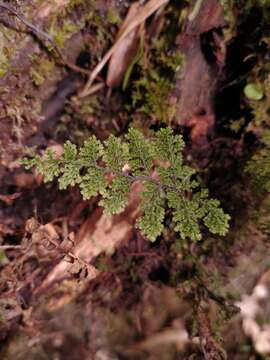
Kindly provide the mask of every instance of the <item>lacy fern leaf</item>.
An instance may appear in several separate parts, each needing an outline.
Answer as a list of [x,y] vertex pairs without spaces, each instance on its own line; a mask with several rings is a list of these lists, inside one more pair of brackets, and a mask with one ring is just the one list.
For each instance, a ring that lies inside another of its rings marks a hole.
[[193,168],[184,164],[182,152],[184,148],[184,143],[181,135],[174,136],[171,129],[167,128],[159,131],[150,139],[145,138],[142,133],[135,129],[130,129],[124,140],[111,135],[103,144],[93,135],[79,149],[68,141],[65,145],[62,157],[56,158],[50,150],[45,151],[44,156],[36,156],[32,159],[23,159],[23,163],[28,169],[35,166],[44,177],[44,181],[51,181],[54,177],[58,177],[60,190],[78,184],[85,200],[97,195],[101,196],[100,205],[104,207],[106,213],[111,215],[119,213],[124,210],[128,202],[128,196],[132,182],[142,181],[144,189],[141,196],[141,204],[142,216],[137,220],[137,225],[143,234],[151,241],[155,241],[158,236],[162,234],[164,226],[165,211],[167,207],[171,215],[175,231],[179,233],[182,238],[189,238],[195,241],[201,239],[201,225],[203,224],[214,234],[225,235],[228,230],[229,216],[224,213],[218,200],[209,199],[207,190],[201,190],[198,182],[195,178],[196,172]]
[[142,198],[141,209],[143,213],[142,217],[137,221],[137,225],[144,235],[151,241],[155,241],[158,236],[162,233],[164,227],[163,223],[165,215],[164,202],[161,191],[157,185],[150,183],[145,183],[145,190],[142,194]]
[[114,178],[112,182],[104,193],[103,196],[103,200],[100,201],[100,205],[103,206],[107,214],[112,215],[117,214],[124,210],[127,204],[128,200],[128,195],[130,188],[130,182],[124,177],[118,177],[118,176]]
[[129,149],[130,155],[129,163],[135,175],[149,174],[152,166],[153,160],[151,148],[151,143],[146,140],[142,133],[135,129],[131,128],[128,133],[126,138],[128,142]]
[[106,150],[103,155],[103,160],[106,164],[108,168],[109,168],[113,171],[122,171],[122,170],[124,166],[128,162],[129,158],[129,149],[127,144],[126,143],[122,143],[120,139],[115,137],[116,136],[111,135],[107,141],[105,143]]
[[89,167],[85,175],[81,177],[80,187],[81,193],[84,199],[85,200],[89,199],[94,196],[105,193],[107,185],[108,185],[106,180],[104,176],[104,173],[102,169],[98,169],[93,167]]

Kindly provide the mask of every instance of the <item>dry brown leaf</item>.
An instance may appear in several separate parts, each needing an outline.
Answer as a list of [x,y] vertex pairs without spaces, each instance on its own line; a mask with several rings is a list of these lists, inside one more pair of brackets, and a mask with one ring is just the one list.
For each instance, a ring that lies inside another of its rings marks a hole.
[[84,97],[89,95],[92,91],[92,85],[97,76],[109,60],[114,53],[118,47],[119,43],[121,43],[125,37],[129,35],[135,29],[145,22],[146,19],[154,13],[160,8],[165,5],[170,1],[168,0],[151,0],[143,6],[137,14],[136,17],[127,24],[126,27],[122,27],[121,31],[117,40],[115,43],[105,55],[103,58],[93,70],[83,91],[81,92],[80,97]]
[[[112,87],[119,86],[121,83],[125,73],[132,60],[138,51],[140,34],[142,30],[143,24],[141,26],[137,27],[119,42],[114,52],[111,57],[109,64],[106,82],[107,86]],[[135,2],[137,3],[132,4],[124,21],[117,35],[118,39],[121,35],[121,34],[131,20],[136,17],[140,9],[140,2]]]
[[154,334],[145,340],[137,344],[132,348],[129,350],[149,350],[158,346],[163,345],[163,346],[167,344],[174,343],[176,344],[179,350],[182,350],[189,341],[188,334],[186,330],[183,325],[179,329],[171,328],[166,329],[161,332]]
[[[75,245],[73,253],[76,257],[82,259],[86,263],[90,263],[91,260],[103,252],[112,253],[123,241],[127,241],[132,237],[135,222],[140,212],[139,206],[140,199],[139,195],[142,191],[140,183],[134,183],[129,198],[129,204],[123,213],[112,217],[108,217],[104,214],[102,212],[100,208],[94,212],[81,228],[76,237]],[[52,284],[58,281],[69,271],[73,264],[63,260],[48,274],[48,275],[37,291],[38,293],[47,288]],[[92,266],[92,270],[89,265],[89,273],[88,277],[92,279],[96,277],[98,273]]]

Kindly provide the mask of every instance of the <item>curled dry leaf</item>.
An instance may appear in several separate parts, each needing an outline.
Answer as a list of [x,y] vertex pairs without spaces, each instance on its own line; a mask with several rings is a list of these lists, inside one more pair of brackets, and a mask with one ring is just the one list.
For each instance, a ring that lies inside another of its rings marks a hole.
[[69,270],[69,271],[72,275],[76,275],[80,273],[82,271],[83,265],[79,263],[80,262],[76,260],[72,263],[72,267]]
[[[137,27],[119,42],[115,48],[115,50],[111,57],[109,64],[106,82],[107,86],[112,87],[119,86],[123,79],[125,73],[127,69],[131,63],[138,50],[139,46],[139,40],[143,30],[144,24],[144,23]],[[117,35],[117,39],[123,33],[123,29],[125,29],[130,21],[137,15],[140,9],[140,2],[135,2],[137,3],[132,4],[124,21]]]
[[40,225],[38,221],[37,222],[36,218],[33,217],[29,219],[26,222],[25,227],[25,231],[28,233],[32,234],[38,229]]
[[70,233],[68,237],[63,240],[60,245],[61,249],[65,252],[68,252],[72,250],[74,246],[74,233],[72,233],[74,232]]
[[37,253],[39,257],[48,257],[52,258],[57,254],[57,250],[59,245],[59,236],[56,231],[53,225],[49,223],[44,225],[40,225],[32,234],[31,239],[33,244],[35,244]]

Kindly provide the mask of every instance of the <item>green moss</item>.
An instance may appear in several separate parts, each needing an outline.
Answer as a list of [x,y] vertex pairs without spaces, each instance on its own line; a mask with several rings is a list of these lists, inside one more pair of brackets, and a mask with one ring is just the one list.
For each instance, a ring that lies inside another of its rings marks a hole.
[[72,12],[75,7],[89,5],[94,8],[96,5],[96,0],[88,0],[87,2],[84,0],[70,0],[68,3],[67,8],[66,6],[67,11]]
[[269,238],[270,232],[270,199],[267,197],[266,197],[263,202],[261,207],[260,212],[258,215],[258,220],[257,218],[258,223],[258,227],[262,232],[264,234],[268,236]]
[[[70,0],[67,5],[55,14],[52,18],[50,23],[48,32],[53,36],[56,43],[60,48],[64,47],[67,40],[73,35],[77,33],[85,27],[86,23],[93,19],[95,11],[95,1],[91,0],[86,2],[83,0]],[[76,20],[74,20],[74,16],[76,13]]]
[[237,120],[231,122],[228,126],[229,129],[236,133],[240,133],[239,132],[243,127],[245,123],[245,119],[243,118],[241,118]]
[[108,10],[107,15],[107,20],[110,24],[114,25],[118,25],[121,21],[121,17],[120,17],[118,12],[114,7],[110,7]]
[[269,7],[270,5],[270,0],[247,0],[245,4],[245,9],[249,9],[255,6],[264,7]]
[[[4,251],[2,250],[0,250],[0,266],[6,265],[9,261]],[[0,321],[1,319],[1,314],[0,316]]]
[[[252,189],[258,192],[270,192],[270,108],[269,104],[270,96],[270,71],[268,67],[264,68],[259,67],[259,72],[257,68],[253,77],[259,80],[261,92],[255,92],[256,98],[254,98],[249,102],[252,108],[252,112],[254,117],[252,122],[248,125],[247,131],[252,131],[260,135],[260,146],[252,157],[248,162],[246,166],[246,171],[249,175],[251,180]],[[254,101],[259,99],[261,101]],[[263,74],[260,77],[259,74]],[[261,97],[263,93],[263,99]]]
[[176,108],[170,101],[170,94],[173,89],[174,85],[173,79],[183,63],[183,56],[180,54],[169,55],[161,49],[157,49],[158,57],[156,57],[157,62],[155,65],[151,62],[145,64],[143,63],[140,64],[140,71],[141,77],[132,84],[132,107],[138,108],[137,110],[146,114],[154,121],[169,124],[174,116]]
[[50,26],[50,31],[49,29],[50,34],[54,37],[54,40],[59,47],[62,48],[64,47],[66,42],[71,36],[79,31],[83,25],[79,23],[80,24],[76,24],[66,18],[64,22],[59,22],[57,18],[54,18]]
[[269,103],[270,99],[270,72],[269,70],[269,75],[265,77],[265,81],[261,80],[262,84],[259,88],[263,88],[263,93],[264,97],[259,101],[253,101],[251,104],[252,108],[252,112],[254,116],[253,124],[257,126],[261,126],[262,124],[266,124],[269,128],[270,126],[270,112],[269,114],[270,107]]
[[123,89],[131,93],[131,102],[127,107],[128,110],[133,112],[133,119],[135,119],[137,114],[143,114],[152,122],[158,122],[167,124],[171,123],[176,111],[175,100],[172,96],[170,96],[175,85],[175,81],[184,63],[184,59],[183,54],[171,51],[175,44],[176,35],[179,31],[179,19],[182,8],[169,6],[165,14],[161,14],[165,19],[163,23],[160,23],[160,29],[157,30],[158,36],[152,38],[148,44],[147,51],[145,51],[143,38],[141,42],[139,50],[131,65],[127,70],[124,79]]
[[171,82],[166,78],[159,75],[154,69],[148,71],[146,75],[138,80],[134,83],[133,98],[133,106],[139,105],[138,110],[145,113],[149,116],[155,121],[158,121],[164,123],[168,123],[173,116],[175,112],[175,108],[169,104],[169,98],[168,100],[169,93],[172,88]]
[[250,174],[252,180],[252,184],[254,189],[261,192],[262,191],[270,192],[270,148],[266,147],[256,153],[248,163],[246,167],[246,171]]
[[51,60],[46,58],[40,57],[42,58],[35,57],[30,70],[30,76],[35,86],[39,86],[43,84],[43,83],[49,76],[53,69],[55,65],[55,63]]
[[93,114],[97,115],[97,111],[100,110],[101,106],[102,106],[99,102],[99,97],[95,95],[91,95],[91,96],[83,98],[75,97],[75,96],[70,99],[67,103],[66,110],[67,113],[74,117],[74,116],[80,121],[84,116],[88,116]]
[[219,0],[219,1],[222,6],[224,10],[224,16],[226,21],[231,22],[233,20],[234,20],[233,10],[234,6],[234,0]]
[[0,24],[0,77],[4,76],[10,69],[11,65],[10,64],[10,60],[16,49],[15,47],[8,47],[7,44],[10,44],[10,40],[13,34],[5,27],[4,26]]

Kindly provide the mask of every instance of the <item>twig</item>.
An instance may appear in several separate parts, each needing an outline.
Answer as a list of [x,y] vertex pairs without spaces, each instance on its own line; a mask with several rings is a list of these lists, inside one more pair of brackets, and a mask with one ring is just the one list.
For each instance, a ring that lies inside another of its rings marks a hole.
[[197,16],[199,13],[204,0],[197,0],[195,4],[191,13],[189,14],[188,19],[190,22],[194,21]]
[[154,178],[150,176],[146,175],[133,175],[129,173],[127,173],[123,171],[116,171],[110,168],[96,165],[94,165],[95,168],[104,172],[105,173],[111,173],[114,175],[121,176],[127,178],[130,182],[140,181],[144,182],[142,181],[150,182],[154,184],[159,188],[164,190],[165,189],[166,189],[177,192],[180,196],[184,197],[183,193],[180,188],[179,188],[175,185],[165,184]]
[[87,94],[88,96],[92,95],[102,89],[105,85],[106,84],[101,82],[99,83],[98,83],[92,86],[91,87],[88,92]]
[[208,288],[208,287],[198,273],[195,277],[196,278],[197,278],[199,284],[206,292],[209,298],[213,300],[217,303],[221,305],[226,310],[230,312],[238,313],[239,312],[239,308],[223,296],[214,292]]
[[20,245],[0,245],[0,250],[12,250],[12,249],[16,250],[20,250],[24,249],[24,246]]
[[30,31],[30,32],[34,34],[40,39],[42,38],[50,43],[60,58],[62,63],[70,69],[80,73],[88,75],[92,73],[90,71],[82,68],[71,62],[67,59],[66,59],[64,55],[52,36],[36,26],[30,22],[22,15],[15,9],[13,7],[2,2],[0,2],[0,8],[2,8],[6,10],[10,13],[18,18]]

